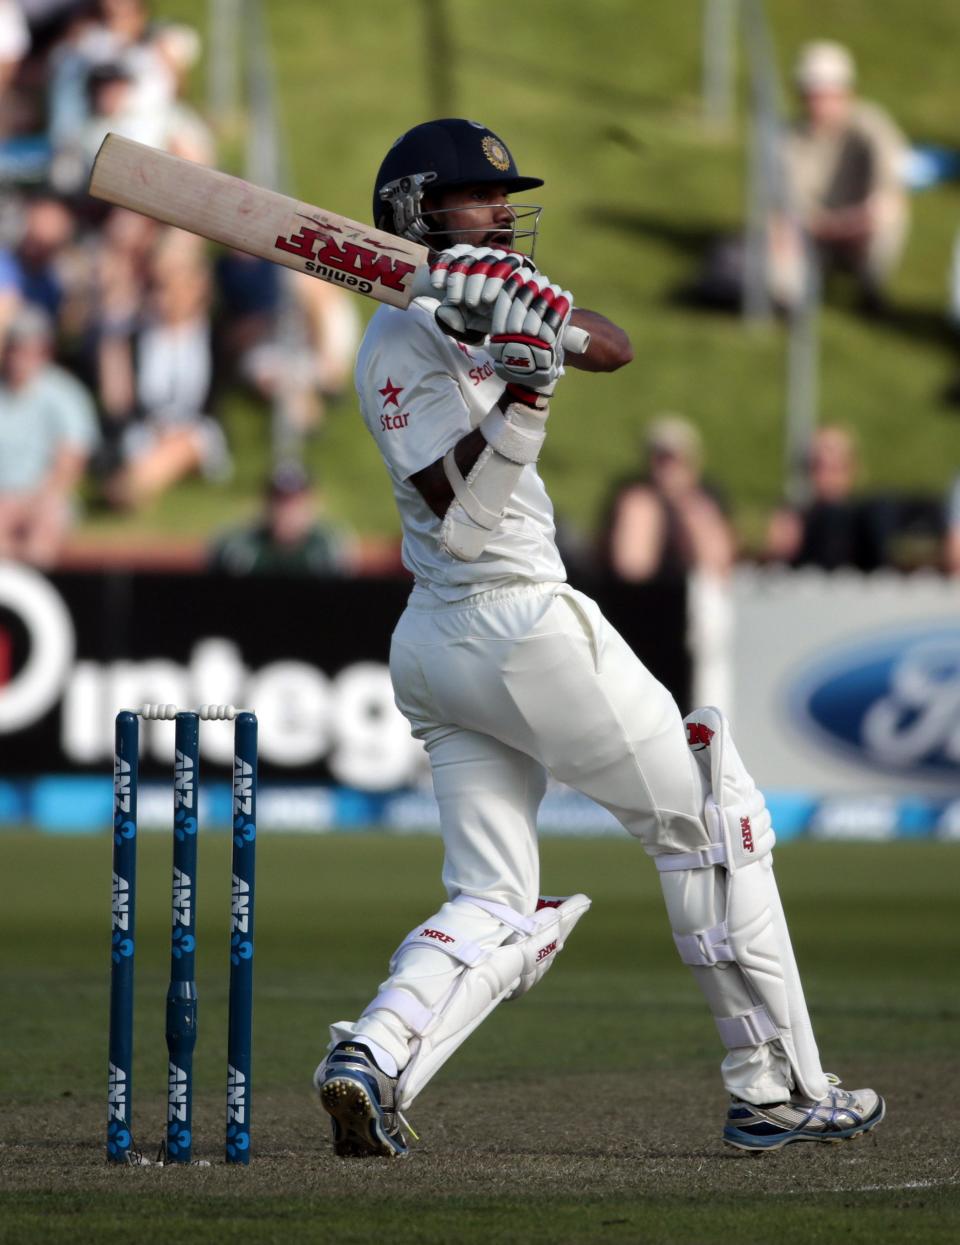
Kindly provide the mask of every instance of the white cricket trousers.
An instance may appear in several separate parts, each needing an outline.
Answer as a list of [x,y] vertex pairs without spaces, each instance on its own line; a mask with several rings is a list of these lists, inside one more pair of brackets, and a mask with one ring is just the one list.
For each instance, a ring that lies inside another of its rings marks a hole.
[[689,754],[677,704],[603,617],[595,602],[564,584],[552,583],[492,591],[444,608],[430,594],[415,591],[394,632],[390,662],[397,703],[429,753],[445,851],[443,880],[450,898],[462,892],[481,896],[530,914],[540,893],[536,817],[548,774],[598,801],[649,848],[687,851],[708,841],[702,821],[703,794],[695,763]]
[[[397,703],[429,753],[444,845],[443,881],[450,900],[461,894],[482,897],[529,915],[540,896],[536,817],[549,774],[605,806],[652,854],[694,851],[710,842],[702,817],[704,795],[696,764],[689,752],[678,707],[589,598],[563,583],[521,584],[444,607],[428,592],[415,589],[393,635],[390,665]],[[384,986],[403,987],[430,1008],[442,999],[457,968],[444,953],[423,946],[407,949]],[[392,1012],[379,1009],[334,1027],[338,1036],[368,1037],[404,1067],[412,1034]],[[499,946],[508,931],[482,910],[446,903],[441,912],[462,935],[484,946]],[[731,1093],[741,1092],[767,1061],[768,1045],[742,1059],[724,1061],[724,1080]]]

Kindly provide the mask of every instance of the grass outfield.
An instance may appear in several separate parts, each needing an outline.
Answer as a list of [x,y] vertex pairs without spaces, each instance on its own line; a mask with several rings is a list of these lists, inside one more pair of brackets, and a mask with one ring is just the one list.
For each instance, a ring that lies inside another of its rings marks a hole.
[[[550,841],[544,845],[543,889],[554,894],[583,888],[595,900],[556,967],[528,998],[499,1009],[426,1090],[411,1114],[422,1140],[406,1163],[334,1161],[309,1085],[328,1021],[355,1014],[367,1002],[400,935],[438,905],[439,843],[420,837],[263,837],[259,855],[253,1117],[254,1161],[247,1171],[222,1165],[229,840],[211,835],[202,844],[199,883],[200,1034],[195,1067],[195,1155],[212,1160],[210,1169],[108,1169],[103,1158],[109,922],[109,839],[2,835],[5,886],[0,918],[0,1007],[4,1036],[0,1104],[0,1242],[226,1240],[237,1234],[263,1242],[530,1242],[643,1241],[676,1243],[953,1242],[960,1236],[960,1177],[956,1148],[957,894],[960,854],[954,844],[792,844],[778,851],[778,871],[826,1066],[887,1093],[890,1115],[880,1130],[850,1146],[792,1148],[757,1158],[735,1154],[718,1141],[725,1101],[714,1069],[720,1055],[715,1031],[670,941],[653,869],[630,840]],[[134,1133],[151,1156],[162,1132],[170,851],[168,835],[141,840]]]
[[[626,326],[635,344],[636,362],[612,377],[569,375],[558,394],[541,465],[560,514],[587,531],[597,526],[610,481],[631,469],[643,424],[662,409],[686,411],[704,430],[709,471],[728,492],[744,541],[755,544],[782,484],[785,336],[780,325],[746,332],[737,317],[692,312],[676,303],[672,293],[695,272],[709,237],[736,229],[744,216],[744,128],[724,138],[704,129],[700,112],[700,2],[600,0],[589,6],[553,0],[447,0],[453,46],[451,112],[481,118],[505,135],[521,164],[546,178],[538,263],[572,289],[582,305],[597,307]],[[281,112],[292,155],[295,194],[367,220],[373,172],[397,134],[432,114],[423,3],[358,5],[354,0],[270,0],[267,13],[276,63]],[[822,417],[849,422],[860,432],[870,486],[944,491],[956,466],[956,414],[940,397],[956,369],[957,336],[945,320],[947,273],[960,211],[960,185],[954,181],[913,196],[913,233],[893,290],[897,313],[883,325],[868,324],[835,301],[823,315]],[[798,46],[805,39],[827,36],[847,41],[859,59],[862,93],[886,106],[914,141],[956,146],[956,61],[960,16],[955,0],[887,0],[879,9],[860,0],[769,0],[767,6],[785,84]],[[226,412],[238,473],[225,487],[188,482],[143,516],[91,518],[101,532],[128,536],[140,531],[204,532],[229,522],[251,504],[269,447],[266,418],[239,399]],[[349,395],[308,454],[322,475],[332,511],[371,535],[396,533],[396,517],[381,463]],[[157,0],[158,14],[197,21],[194,0]],[[361,298],[364,316],[375,307]]]

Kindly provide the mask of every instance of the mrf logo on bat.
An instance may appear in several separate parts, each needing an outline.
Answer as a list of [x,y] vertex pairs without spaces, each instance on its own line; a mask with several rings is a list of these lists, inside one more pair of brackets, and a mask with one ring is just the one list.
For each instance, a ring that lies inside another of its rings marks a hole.
[[307,261],[304,265],[305,270],[329,281],[337,282],[364,294],[371,294],[376,284],[403,293],[406,279],[415,272],[415,266],[384,253],[384,245],[362,236],[356,241],[335,234],[344,235],[342,227],[313,218],[311,224],[302,226],[294,232],[277,237],[274,245],[278,249],[301,256]]

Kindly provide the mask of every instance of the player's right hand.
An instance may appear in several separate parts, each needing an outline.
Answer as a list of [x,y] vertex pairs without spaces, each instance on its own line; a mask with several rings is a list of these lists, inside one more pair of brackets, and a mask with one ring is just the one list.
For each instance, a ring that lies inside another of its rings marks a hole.
[[494,304],[508,281],[513,289],[539,274],[527,256],[500,249],[459,244],[440,254],[431,264],[431,284],[436,297],[445,305],[464,307],[475,313],[491,315]]

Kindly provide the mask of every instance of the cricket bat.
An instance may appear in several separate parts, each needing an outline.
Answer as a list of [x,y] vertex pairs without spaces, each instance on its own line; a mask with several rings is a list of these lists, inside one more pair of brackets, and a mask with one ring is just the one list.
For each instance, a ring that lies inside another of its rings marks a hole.
[[[429,281],[428,248],[227,174],[112,133],[105,138],[95,159],[88,191],[94,197],[217,242],[399,308],[406,308],[416,296],[433,294]],[[564,334],[564,349],[583,354],[589,343],[589,333],[569,325]]]

